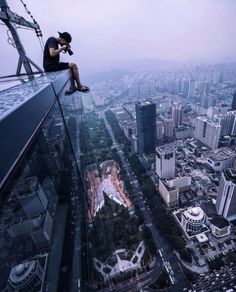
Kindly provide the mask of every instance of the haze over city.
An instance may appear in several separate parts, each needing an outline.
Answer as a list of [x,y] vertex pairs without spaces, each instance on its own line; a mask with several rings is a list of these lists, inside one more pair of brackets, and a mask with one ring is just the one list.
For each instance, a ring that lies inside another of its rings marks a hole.
[[[57,31],[69,31],[73,36],[72,47],[75,54],[70,58],[67,54],[61,58],[65,61],[76,61],[84,74],[117,68],[129,69],[135,61],[145,59],[153,59],[173,61],[182,63],[187,62],[195,63],[204,62],[211,63],[235,61],[236,41],[235,35],[236,31],[236,20],[235,16],[236,2],[232,0],[201,0],[197,1],[185,0],[167,0],[163,1],[149,0],[132,0],[128,1],[122,0],[113,1],[105,0],[98,1],[84,0],[79,1],[71,0],[67,1],[26,1],[27,7],[40,25],[43,32],[44,43],[49,36],[57,36]],[[0,26],[1,38],[1,73],[12,74],[15,70],[18,56],[16,50],[7,43],[7,35],[5,26]],[[38,41],[33,31],[18,29],[27,53],[36,63],[42,66],[42,52]],[[11,10],[31,20],[25,11],[20,1],[11,1]]]

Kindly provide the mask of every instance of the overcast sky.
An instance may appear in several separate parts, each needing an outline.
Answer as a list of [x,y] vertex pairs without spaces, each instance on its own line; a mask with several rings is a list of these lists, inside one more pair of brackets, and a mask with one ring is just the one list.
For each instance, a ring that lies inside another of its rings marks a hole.
[[[67,55],[63,56],[62,60],[74,61],[78,63],[82,72],[103,70],[117,67],[123,60],[150,58],[172,60],[182,62],[197,61],[215,62],[236,61],[236,0],[230,0],[69,0],[45,1],[25,0],[29,9],[40,25],[44,36],[44,42],[50,36],[57,35],[57,31],[69,31],[73,36],[72,49],[75,54],[71,57]],[[0,44],[1,52],[0,65],[1,71],[0,75],[14,73],[17,62],[17,51],[7,44],[7,35],[5,27],[1,25],[0,30],[1,40]],[[24,46],[29,56],[42,67],[42,52],[34,32],[19,30]],[[29,16],[25,13],[19,0],[8,0],[11,10],[30,20]]]

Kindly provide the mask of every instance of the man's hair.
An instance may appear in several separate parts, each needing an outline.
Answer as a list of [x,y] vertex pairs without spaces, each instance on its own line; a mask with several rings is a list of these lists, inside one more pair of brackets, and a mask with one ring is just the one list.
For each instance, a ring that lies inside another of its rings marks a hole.
[[71,35],[67,32],[62,32],[64,33],[58,32],[59,36],[59,37],[63,39],[69,43],[73,40],[72,39]]

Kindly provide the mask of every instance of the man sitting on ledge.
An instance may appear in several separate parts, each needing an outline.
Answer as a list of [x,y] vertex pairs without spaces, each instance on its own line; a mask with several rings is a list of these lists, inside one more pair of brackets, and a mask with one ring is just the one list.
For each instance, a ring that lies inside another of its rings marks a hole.
[[[82,92],[86,92],[90,89],[86,86],[82,85],[80,81],[78,68],[76,64],[74,63],[70,63],[60,62],[60,53],[63,52],[63,53],[67,52],[71,55],[74,53],[70,50],[70,46],[69,44],[71,43],[72,39],[71,35],[67,32],[62,32],[64,33],[57,32],[59,33],[59,37],[51,37],[47,40],[44,48],[44,52],[43,65],[45,72],[59,71],[60,70],[71,69],[73,78],[76,83],[77,87],[76,87],[74,83],[71,88],[65,92],[67,95],[71,94],[77,90]],[[60,49],[59,47],[60,44]]]

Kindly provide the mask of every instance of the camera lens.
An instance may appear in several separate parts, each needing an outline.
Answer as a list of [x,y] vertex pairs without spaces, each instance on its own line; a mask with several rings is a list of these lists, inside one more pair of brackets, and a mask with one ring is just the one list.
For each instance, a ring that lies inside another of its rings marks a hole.
[[67,51],[70,56],[73,55],[73,52],[69,47]]

